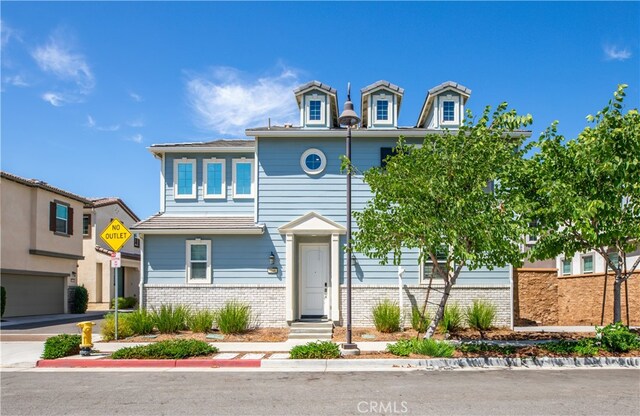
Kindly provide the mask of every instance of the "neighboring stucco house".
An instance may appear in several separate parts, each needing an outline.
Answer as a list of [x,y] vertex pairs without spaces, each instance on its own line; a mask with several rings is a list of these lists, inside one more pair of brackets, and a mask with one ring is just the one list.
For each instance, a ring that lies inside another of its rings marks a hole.
[[[140,220],[136,214],[120,199],[113,198],[90,198],[88,203],[84,205],[82,220],[83,247],[84,259],[78,262],[78,285],[84,285],[88,290],[89,302],[88,308],[96,310],[108,309],[111,300],[116,296],[115,287],[114,271],[110,263],[112,251],[100,237],[100,234],[114,218],[118,218],[128,228]],[[121,266],[118,272],[118,297],[139,297],[140,266],[140,241],[134,234],[120,250],[121,256]]]
[[[345,258],[346,176],[340,169],[340,156],[345,154],[346,130],[338,125],[338,99],[336,89],[314,80],[296,89],[294,94],[300,113],[300,126],[271,126],[247,129],[248,140],[220,140],[198,143],[174,143],[153,145],[148,149],[160,162],[160,212],[134,226],[142,241],[142,299],[149,308],[163,303],[186,304],[196,308],[216,308],[232,298],[250,303],[262,326],[284,326],[301,318],[325,318],[340,326],[346,318]],[[353,130],[352,161],[360,171],[382,164],[402,134],[409,144],[421,144],[426,134],[459,127],[463,119],[465,105],[472,91],[456,82],[446,82],[429,91],[412,127],[400,127],[397,122],[405,90],[386,81],[379,81],[361,90],[362,124]],[[357,326],[371,325],[371,308],[382,299],[398,300],[398,267],[390,265],[383,266],[359,253],[353,253],[353,323]],[[464,306],[477,298],[488,299],[498,307],[498,325],[512,326],[512,272],[510,267],[462,272],[449,300]],[[403,309],[409,317],[412,304],[422,304],[432,264],[418,264],[419,252],[408,250],[403,255],[404,278]],[[372,194],[358,173],[353,179],[353,210],[361,210]]]
[[0,222],[1,242],[1,259],[0,280],[7,292],[7,302],[4,316],[9,317],[48,314],[68,313],[68,287],[76,285],[77,262],[83,258],[82,241],[82,208],[89,201],[84,198],[35,179],[27,179],[5,172],[1,172],[0,190],[1,202]]

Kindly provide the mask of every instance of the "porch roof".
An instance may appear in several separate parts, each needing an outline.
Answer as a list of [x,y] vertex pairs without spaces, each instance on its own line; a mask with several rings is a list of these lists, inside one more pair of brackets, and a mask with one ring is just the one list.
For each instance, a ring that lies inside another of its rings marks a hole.
[[159,213],[134,225],[131,229],[143,234],[250,234],[264,234],[264,225],[255,223],[253,216],[183,216],[167,215],[163,213]]

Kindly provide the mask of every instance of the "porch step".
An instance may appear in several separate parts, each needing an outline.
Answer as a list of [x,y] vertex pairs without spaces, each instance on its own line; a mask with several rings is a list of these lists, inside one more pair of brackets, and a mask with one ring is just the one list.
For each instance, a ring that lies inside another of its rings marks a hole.
[[330,321],[308,320],[306,321],[298,321],[290,323],[290,328],[289,339],[293,339],[300,340],[298,339],[319,340],[331,340],[333,329],[333,323]]

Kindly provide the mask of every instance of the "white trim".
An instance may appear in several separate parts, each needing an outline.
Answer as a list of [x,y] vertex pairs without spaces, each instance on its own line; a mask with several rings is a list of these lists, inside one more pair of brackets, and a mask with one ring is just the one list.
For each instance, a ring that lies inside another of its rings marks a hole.
[[166,196],[166,184],[165,177],[166,159],[164,153],[161,155],[160,166],[161,173],[160,178],[160,212],[165,212]]
[[279,234],[288,234],[293,233],[301,235],[319,235],[342,234],[346,234],[346,228],[343,226],[323,216],[312,211],[289,222],[278,228]]
[[254,173],[255,189],[256,190],[254,200],[254,222],[258,224],[258,216],[259,194],[259,171],[260,165],[259,167],[258,148],[258,137],[255,140],[255,151],[254,155],[255,165]]
[[[211,259],[212,255],[211,250],[211,240],[206,240],[197,239],[193,240],[186,240],[185,276],[187,284],[211,284],[212,277],[211,268]],[[206,277],[204,280],[191,278],[191,247],[195,245],[205,245],[206,247],[207,258],[206,259]]]
[[[181,159],[175,159],[173,165],[173,193],[174,199],[195,199],[197,190],[196,184],[197,180],[197,172],[196,159],[179,158]],[[188,163],[192,165],[192,176],[191,193],[181,195],[178,193],[179,189],[178,184],[179,177],[178,176],[178,164],[186,164]]]
[[139,296],[138,305],[139,309],[145,309],[144,298],[144,289],[146,277],[145,269],[144,264],[144,238],[143,234],[139,234],[140,242],[139,252],[140,252],[139,285]]
[[294,235],[289,232],[286,236],[286,255],[285,282],[286,290],[285,295],[286,315],[285,317],[288,322],[292,322],[294,319],[294,307],[293,303],[294,295],[294,287],[293,283],[294,273]]
[[298,267],[298,313],[298,317],[302,317],[304,295],[302,285],[303,275],[302,247],[321,247],[326,248],[328,257],[326,260],[328,261],[327,270],[329,274],[326,278],[327,290],[326,296],[330,298],[323,300],[323,316],[332,317],[331,310],[332,305],[330,296],[332,294],[328,287],[331,283],[331,243],[318,242],[316,243],[298,243],[298,259],[297,263]]
[[331,234],[330,259],[330,280],[331,302],[330,319],[336,323],[340,321],[340,269],[339,265],[340,253],[339,234],[333,233],[335,234]]
[[[314,94],[305,95],[304,101],[305,101],[304,107],[305,111],[304,122],[305,120],[304,126],[313,126],[315,127],[320,125],[325,126],[327,123],[327,99],[325,94],[313,93]],[[310,120],[310,101],[320,101],[320,120]]]
[[[573,270],[573,263],[572,258],[561,257],[560,260],[559,268],[558,268],[560,277],[561,276],[567,276],[572,274]],[[569,272],[567,273],[564,272],[564,264],[565,260],[569,262]]]
[[[393,119],[395,105],[394,104],[394,95],[381,94],[372,95],[372,107],[370,112],[372,113],[372,124],[394,126],[394,117]],[[378,119],[377,104],[380,101],[387,101],[387,119],[385,120]]]
[[[460,97],[449,94],[445,95],[439,95],[439,113],[438,120],[440,125],[445,126],[455,126],[460,124]],[[454,121],[444,121],[444,102],[454,102]]]
[[151,146],[146,149],[155,154],[174,153],[178,152],[183,153],[254,153],[254,146],[230,147],[202,146],[196,146],[192,147],[176,145],[177,146],[171,146],[155,147]]
[[[581,274],[591,274],[595,272],[595,258],[594,253],[589,253],[587,254],[582,254],[580,257],[580,268]],[[591,271],[585,271],[584,268],[584,260],[587,256],[592,258],[592,267]]]
[[[316,175],[322,173],[325,169],[327,164],[327,160],[325,154],[320,150],[316,148],[310,148],[303,152],[300,158],[300,165],[304,172],[310,175]],[[306,164],[306,158],[313,154],[317,154],[320,158],[320,166],[316,169],[310,169]]]
[[[425,278],[424,273],[425,275],[425,263],[428,263],[427,262],[431,264],[433,263],[428,255],[425,255],[425,259],[419,264],[419,285],[423,285],[428,284],[429,280],[429,279]],[[434,278],[432,282],[432,287],[439,282],[443,282],[445,280],[438,278]],[[446,264],[446,260],[444,261],[440,261],[437,263],[442,264]]]
[[[253,130],[245,130],[245,134],[252,137],[291,138],[325,138],[332,137],[344,139],[346,132],[346,128],[324,129],[316,128],[312,129],[296,128],[291,129]],[[442,129],[430,128],[382,128],[370,129],[360,128],[352,129],[352,139],[377,137],[383,138],[396,137],[400,136],[424,139],[424,135],[431,134],[445,135],[445,133]],[[522,136],[527,137],[531,137],[531,131],[513,131],[504,133],[506,137],[518,137]]]
[[533,245],[537,243],[538,239],[539,238],[533,239],[532,240],[530,235],[526,235],[525,239],[526,239],[525,243],[527,244],[525,245]]
[[[203,180],[203,199],[226,199],[226,160],[222,158],[210,158],[208,159],[203,159],[203,174],[202,172]],[[207,189],[208,177],[208,164],[219,164],[222,166],[221,171],[221,194],[209,194]]]
[[[254,159],[241,158],[239,159],[232,159],[232,194],[234,199],[249,199],[254,198],[255,192],[255,176],[254,178],[255,163]],[[239,163],[250,163],[251,165],[250,180],[251,178],[251,194],[236,194],[236,186],[237,164]]]

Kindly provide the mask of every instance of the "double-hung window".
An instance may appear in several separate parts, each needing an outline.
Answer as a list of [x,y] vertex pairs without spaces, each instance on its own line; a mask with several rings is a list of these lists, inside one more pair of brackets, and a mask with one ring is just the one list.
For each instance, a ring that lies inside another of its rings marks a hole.
[[445,278],[444,274],[446,271],[448,252],[444,246],[443,248],[436,250],[436,256],[437,264],[440,270],[436,268],[432,258],[428,253],[425,254],[425,258],[423,264],[422,280],[424,284],[429,281],[432,277],[435,279],[443,279]]
[[211,241],[198,239],[194,240],[186,240],[186,273],[187,283],[199,283],[206,284],[211,282]]
[[454,122],[455,120],[455,102],[453,101],[444,101],[443,104],[443,121],[448,122]]
[[195,159],[182,158],[174,160],[174,199],[192,199],[196,198],[196,163]]
[[388,115],[389,107],[389,101],[380,99],[376,101],[376,121],[387,121],[389,118],[389,113]]
[[220,159],[213,158],[203,160],[203,190],[204,198],[215,199],[222,199],[226,198],[225,163],[225,159]]
[[253,198],[254,178],[254,163],[253,159],[248,159],[243,158],[241,159],[233,159],[233,198]]
[[321,108],[322,102],[319,100],[310,100],[309,103],[309,119],[312,121],[320,121],[321,119]]
[[562,272],[562,276],[571,275],[572,271],[572,259],[570,258],[563,258],[561,262]]
[[326,95],[322,94],[315,93],[305,96],[305,115],[302,121],[305,125],[317,126],[326,124]]
[[57,234],[68,235],[73,235],[73,210],[67,203],[56,201],[50,201],[50,210],[49,229]]
[[582,264],[582,273],[584,274],[593,273],[594,271],[594,256],[593,254],[589,254],[587,255],[583,255],[581,260]]

